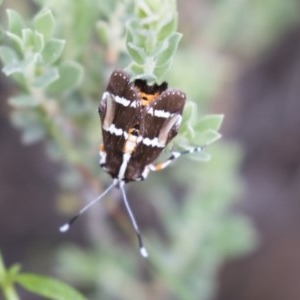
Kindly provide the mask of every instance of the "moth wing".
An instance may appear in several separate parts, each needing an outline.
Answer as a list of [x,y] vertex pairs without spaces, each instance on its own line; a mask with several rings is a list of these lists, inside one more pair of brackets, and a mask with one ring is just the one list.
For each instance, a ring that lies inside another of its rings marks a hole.
[[134,159],[143,161],[144,166],[153,162],[159,155],[166,146],[177,134],[181,122],[183,109],[186,101],[186,95],[182,91],[174,89],[167,89],[156,99],[149,104],[143,109],[140,127],[140,133],[143,139],[139,144],[135,152]]
[[[107,162],[105,167],[109,170],[116,170],[122,159],[122,152],[125,141],[125,135],[134,124],[140,109],[138,105],[133,105],[137,100],[137,95],[135,90],[130,82],[130,75],[121,70],[115,70],[112,74],[109,80],[106,90],[103,94],[99,107],[99,112],[102,128],[102,133],[104,149],[107,155],[106,162]],[[111,175],[115,177],[115,174]]]

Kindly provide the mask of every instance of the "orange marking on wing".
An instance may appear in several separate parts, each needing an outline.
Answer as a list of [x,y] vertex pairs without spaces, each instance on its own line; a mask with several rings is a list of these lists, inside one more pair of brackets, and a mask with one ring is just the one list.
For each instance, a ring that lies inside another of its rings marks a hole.
[[104,144],[100,144],[99,147],[99,152],[104,152],[105,151]]
[[158,92],[154,94],[149,94],[142,92],[140,92],[140,98],[142,99],[141,102],[142,106],[146,106],[147,105],[156,99],[159,95],[159,93]]

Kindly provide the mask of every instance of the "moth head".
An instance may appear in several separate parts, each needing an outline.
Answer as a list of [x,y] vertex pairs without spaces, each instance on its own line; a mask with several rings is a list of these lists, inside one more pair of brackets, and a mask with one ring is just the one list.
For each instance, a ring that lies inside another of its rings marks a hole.
[[142,106],[146,106],[147,105],[156,99],[160,94],[166,90],[167,90],[168,86],[166,82],[161,83],[163,84],[157,85],[159,84],[148,85],[147,81],[142,79],[137,79],[134,81],[134,85],[138,92],[140,97]]

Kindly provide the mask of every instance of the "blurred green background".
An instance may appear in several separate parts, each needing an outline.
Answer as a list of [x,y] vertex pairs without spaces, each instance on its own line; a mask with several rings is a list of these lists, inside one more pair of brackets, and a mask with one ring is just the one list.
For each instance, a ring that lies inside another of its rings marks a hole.
[[[208,162],[197,161],[197,156],[183,158],[163,173],[150,175],[148,180],[142,183],[127,185],[128,196],[150,253],[149,262],[140,258],[133,231],[120,201],[120,196],[117,190],[110,193],[103,202],[79,220],[68,234],[60,235],[58,227],[111,181],[98,166],[98,145],[101,139],[97,107],[111,70],[126,65],[126,54],[119,40],[123,33],[125,18],[131,14],[131,1],[86,0],[76,2],[69,0],[21,1],[5,0],[1,8],[1,25],[5,28],[7,23],[6,8],[16,9],[28,21],[43,6],[50,7],[56,20],[55,37],[67,40],[62,60],[68,60],[81,75],[77,83],[66,92],[57,87],[53,93],[57,102],[50,118],[54,123],[51,138],[35,124],[50,124],[47,117],[37,121],[25,110],[14,111],[7,99],[18,94],[21,88],[3,74],[0,75],[0,224],[0,249],[7,265],[20,261],[24,270],[57,277],[77,288],[89,299],[140,299],[291,300],[300,298],[300,230],[299,177],[300,79],[300,5],[297,0],[282,1],[278,0],[242,1],[237,0],[209,1],[194,0],[178,1],[179,29],[183,37],[169,73],[166,78],[170,84],[185,91],[192,102],[186,106],[191,118],[197,119],[209,113],[226,114],[221,131],[223,138],[208,149],[213,158]],[[106,22],[111,30],[106,43],[99,32],[102,22]],[[42,299],[20,289],[21,299],[29,300]],[[25,126],[30,134],[24,135]],[[1,33],[2,43],[7,41]]]

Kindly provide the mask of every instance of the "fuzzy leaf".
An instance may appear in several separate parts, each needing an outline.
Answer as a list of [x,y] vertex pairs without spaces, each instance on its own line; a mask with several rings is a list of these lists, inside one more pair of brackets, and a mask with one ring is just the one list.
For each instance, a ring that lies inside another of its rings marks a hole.
[[29,110],[14,110],[11,115],[11,120],[14,126],[18,128],[27,128],[36,126],[36,124],[40,124],[41,123],[41,119],[39,114],[37,110],[33,110],[31,109]]
[[35,31],[34,34],[35,44],[34,42],[34,47],[33,51],[37,52],[41,52],[44,49],[45,41],[44,35],[37,31]]
[[0,24],[0,43],[1,43],[5,36],[5,32],[2,26]]
[[19,13],[11,9],[7,9],[8,25],[8,31],[16,35],[21,36],[21,32],[23,27],[23,22],[22,18]]
[[57,68],[48,68],[43,74],[38,77],[36,77],[34,82],[34,86],[41,88],[44,88],[48,86],[52,83],[56,81],[60,78],[60,76]]
[[210,160],[211,159],[211,155],[207,152],[206,151],[202,151],[198,153],[197,152],[193,153],[190,156],[189,154],[189,158],[195,161],[204,161],[206,162]]
[[195,129],[201,132],[206,130],[211,129],[217,131],[219,130],[223,121],[224,117],[224,115],[220,115],[216,114],[214,115],[208,115],[202,118],[201,119],[196,126]]
[[31,145],[32,144],[40,141],[45,137],[46,133],[44,126],[43,128],[40,124],[36,124],[34,125],[25,127],[25,130],[23,130],[21,138],[23,144],[27,145]]
[[21,37],[20,37],[17,35],[11,32],[7,31],[6,34],[11,40],[14,44],[17,49],[22,51],[23,49],[23,45]]
[[165,49],[157,55],[157,66],[159,66],[163,65],[170,60],[173,56],[178,47],[180,41],[182,37],[182,34],[176,32],[168,39],[167,43],[168,42],[166,46],[165,44]]
[[[4,67],[2,69],[3,73],[8,76],[12,74],[14,74],[13,76],[16,81],[22,86],[25,86],[25,82],[24,77],[21,73],[23,69],[20,69],[20,64],[18,56],[16,52],[11,48],[5,46],[1,46],[3,47],[0,47],[0,59],[2,62]],[[16,71],[18,72],[16,74],[15,70]]]
[[44,60],[47,64],[51,64],[55,62],[61,55],[65,45],[65,41],[64,40],[51,38],[46,44],[43,50],[42,55]]
[[53,15],[50,9],[44,9],[46,10],[42,10],[34,19],[34,26],[36,30],[44,36],[44,40],[47,41],[51,36],[53,32],[54,28],[55,20]]
[[83,77],[83,73],[84,71],[82,66],[73,61],[68,61],[70,62],[66,62],[60,66],[59,67],[59,75],[60,79],[55,82],[54,82],[48,87],[48,91],[51,93],[56,93],[66,91],[70,89],[75,88],[81,81]]
[[104,45],[107,45],[109,41],[109,36],[107,23],[103,21],[98,21],[96,25],[96,28],[98,36],[101,41]]
[[133,60],[137,62],[139,64],[143,64],[145,59],[146,54],[145,53],[144,49],[140,48],[133,44],[133,43],[130,42],[126,44],[127,48],[128,51]]
[[22,287],[31,292],[39,295],[48,299],[55,300],[85,300],[87,299],[78,292],[66,284],[57,280],[44,276],[40,276],[32,274],[27,273],[23,273],[17,277],[17,281]]
[[158,36],[158,40],[164,40],[169,38],[175,32],[178,25],[178,14],[176,13],[175,13],[167,15],[169,17],[162,20],[160,25],[161,27],[159,30]]
[[171,65],[171,61],[170,60],[168,61],[164,64],[162,65],[158,65],[155,67],[153,72],[156,77],[158,82],[162,81],[162,80],[165,76],[166,74],[169,70]]
[[10,64],[19,62],[19,59],[17,54],[16,51],[9,47],[5,46],[1,46],[0,49],[0,58],[4,66]]
[[148,32],[147,30],[147,38],[145,35],[143,42],[145,52],[150,56],[154,51],[156,48],[157,42],[157,38],[156,33],[149,30]]
[[11,266],[7,271],[7,278],[10,282],[14,282],[20,272],[21,268],[22,267],[18,264],[15,264]]
[[198,117],[197,110],[197,106],[195,102],[191,101],[187,101],[184,110],[182,121],[179,129],[180,133],[179,137],[177,137],[177,139],[180,137],[185,139],[185,141],[180,141],[180,144],[185,144],[189,145],[191,140],[192,142],[195,138],[196,134],[194,127],[194,123],[195,124]]
[[203,145],[207,145],[211,144],[221,138],[221,134],[214,130],[210,130],[210,129],[204,132],[199,135],[199,138],[196,139],[198,144]]
[[22,35],[23,49],[33,49],[33,48],[35,45],[35,36],[32,30],[28,28],[24,28],[26,29],[22,29]]
[[[133,62],[124,70],[127,72],[131,74],[132,75],[138,75],[136,76],[137,78],[139,74],[143,74],[143,66],[140,65],[134,62]],[[131,78],[131,82],[132,81],[135,79]]]
[[34,56],[31,57],[26,60],[20,61],[15,55],[14,57],[15,53],[12,49],[9,48],[6,48],[3,57],[5,59],[7,59],[4,66],[2,70],[7,76],[9,76],[16,73],[24,73],[28,65],[32,64],[34,62],[35,58]]
[[34,106],[38,105],[38,103],[37,99],[33,98],[32,96],[28,95],[20,94],[22,95],[14,96],[16,97],[11,97],[8,101],[9,104],[16,107],[25,107]]

